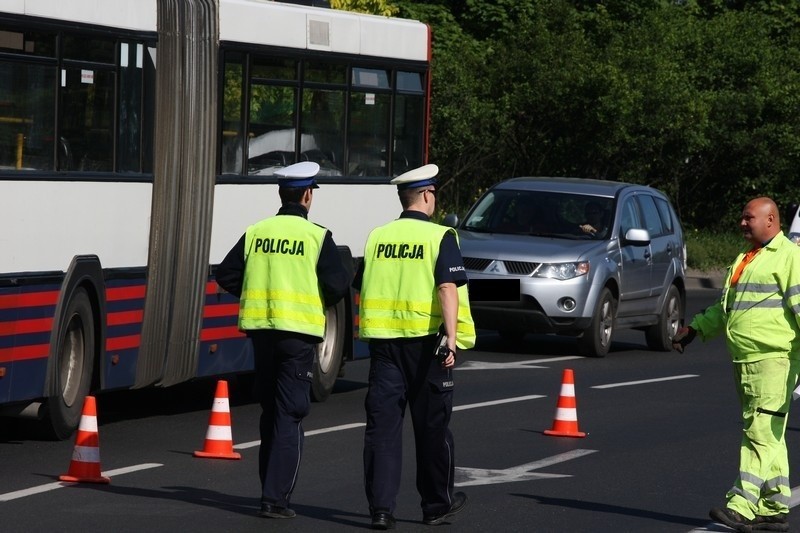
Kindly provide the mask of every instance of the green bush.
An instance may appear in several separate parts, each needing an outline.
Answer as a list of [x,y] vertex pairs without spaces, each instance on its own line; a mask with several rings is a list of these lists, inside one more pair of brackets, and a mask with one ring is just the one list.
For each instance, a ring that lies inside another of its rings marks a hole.
[[687,267],[704,271],[709,271],[723,269],[730,265],[733,260],[746,244],[746,242],[740,233],[728,232],[714,233],[695,229],[686,231],[687,261]]

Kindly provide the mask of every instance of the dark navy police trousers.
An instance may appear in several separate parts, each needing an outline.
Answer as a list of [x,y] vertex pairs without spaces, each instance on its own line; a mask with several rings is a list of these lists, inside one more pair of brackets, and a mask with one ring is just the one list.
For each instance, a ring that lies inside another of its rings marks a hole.
[[288,508],[298,475],[304,440],[302,421],[310,412],[310,390],[313,374],[313,367],[318,339],[295,333],[270,330],[248,331],[254,347],[255,384],[256,394],[262,408],[260,427],[259,475],[262,485],[262,502]]
[[410,339],[370,340],[370,356],[369,387],[365,402],[367,422],[363,455],[366,493],[371,514],[379,510],[394,512],[401,478],[402,448],[402,429],[407,403],[412,418],[416,452],[416,485],[421,498],[423,516],[435,515],[447,511],[450,507],[454,484],[454,442],[449,427],[453,403],[453,384],[452,369],[443,369],[433,356],[435,335]]

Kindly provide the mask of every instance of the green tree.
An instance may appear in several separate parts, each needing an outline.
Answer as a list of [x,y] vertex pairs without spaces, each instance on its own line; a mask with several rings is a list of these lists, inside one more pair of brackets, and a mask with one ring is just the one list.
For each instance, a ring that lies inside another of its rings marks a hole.
[[370,14],[386,16],[395,16],[399,9],[387,0],[330,0],[331,7],[335,9]]

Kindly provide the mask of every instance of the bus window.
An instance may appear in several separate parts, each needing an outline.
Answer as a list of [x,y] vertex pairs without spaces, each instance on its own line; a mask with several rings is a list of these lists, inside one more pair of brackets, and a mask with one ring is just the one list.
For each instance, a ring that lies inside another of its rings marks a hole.
[[395,100],[394,121],[394,141],[392,175],[398,175],[410,169],[420,167],[423,163],[423,159],[425,104],[423,88],[423,75],[419,73],[406,72],[398,71],[397,76],[397,95]]
[[348,129],[349,149],[349,174],[359,176],[388,176],[388,168],[386,157],[388,150],[389,128],[389,115],[391,98],[390,94],[370,92],[366,93],[352,92],[350,98],[350,121]]
[[62,72],[60,99],[61,135],[72,157],[61,170],[111,171],[113,151],[114,71],[86,68],[64,68]]
[[54,120],[55,85],[56,67],[12,62],[6,62],[0,59],[0,168],[19,170],[53,170]]
[[221,164],[221,174],[237,174],[242,173],[243,124],[242,120],[244,57],[243,53],[229,52],[225,54],[224,81],[222,100],[222,115]]
[[74,35],[66,34],[62,41],[63,50],[62,57],[67,60],[75,60],[114,65],[115,61],[115,41],[106,39],[90,38],[85,35]]
[[296,98],[297,88],[257,84],[251,85],[248,155],[248,174],[271,176],[275,170],[295,162],[295,139],[296,135],[295,122]]
[[388,165],[386,158],[388,152],[389,122],[391,103],[389,71],[380,69],[352,68],[352,77],[353,91],[350,96],[350,121],[348,129],[349,151],[349,174],[363,176],[388,176]]
[[142,172],[143,145],[142,140],[142,116],[141,112],[143,103],[144,77],[143,73],[145,62],[149,57],[145,53],[144,45],[140,43],[133,43],[121,42],[120,47],[120,57],[119,66],[120,80],[118,109],[117,170],[121,172]]
[[277,169],[295,162],[297,93],[297,84],[298,62],[294,60],[270,57],[256,57],[252,59],[250,87],[248,145],[248,174],[270,176]]
[[307,89],[303,91],[302,126],[302,138],[305,144],[301,151],[301,160],[307,160],[317,162],[320,166],[320,175],[334,176],[343,174],[341,168],[344,143],[344,127],[345,95],[344,90],[323,90]]
[[[54,34],[15,31],[0,27],[0,169],[26,170],[53,170],[55,80],[56,72],[55,61],[50,65],[43,63],[41,58],[54,57],[56,38]],[[37,56],[37,64],[18,61],[19,56]],[[14,54],[16,61],[4,60],[1,55],[5,52]]]

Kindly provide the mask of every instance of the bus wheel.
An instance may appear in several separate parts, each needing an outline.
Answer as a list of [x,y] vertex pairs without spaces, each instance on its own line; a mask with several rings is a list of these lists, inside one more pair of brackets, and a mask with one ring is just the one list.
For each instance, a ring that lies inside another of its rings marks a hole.
[[323,341],[317,347],[317,355],[314,363],[312,387],[312,397],[314,401],[321,402],[325,401],[332,391],[341,366],[344,347],[344,338],[346,321],[345,317],[346,307],[343,299],[337,304],[326,309],[326,324]]
[[56,370],[53,374],[56,394],[47,397],[43,431],[48,432],[50,437],[62,440],[69,438],[79,424],[84,401],[90,389],[95,350],[95,328],[91,302],[85,289],[77,288],[73,294],[64,316],[59,334],[58,349],[55,358]]

